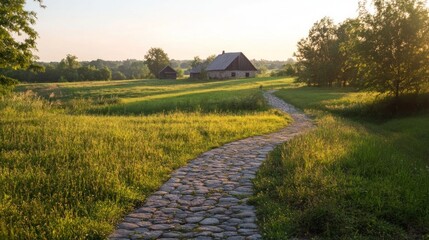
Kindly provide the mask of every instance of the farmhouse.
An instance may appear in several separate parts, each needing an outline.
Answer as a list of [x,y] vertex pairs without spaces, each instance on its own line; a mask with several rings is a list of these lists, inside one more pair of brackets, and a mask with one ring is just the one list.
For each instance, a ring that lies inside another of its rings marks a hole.
[[206,70],[209,79],[217,79],[238,78],[242,78],[255,77],[257,70],[244,54],[242,52],[228,53],[223,52],[223,53],[217,56],[212,63],[209,64]]
[[177,77],[177,73],[174,69],[169,66],[167,66],[161,70],[158,75],[160,79],[176,79]]

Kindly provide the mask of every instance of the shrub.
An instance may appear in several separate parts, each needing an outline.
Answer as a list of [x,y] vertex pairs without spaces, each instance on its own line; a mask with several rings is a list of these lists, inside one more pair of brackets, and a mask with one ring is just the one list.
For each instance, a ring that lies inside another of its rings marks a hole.
[[6,95],[10,93],[18,83],[18,81],[14,79],[4,76],[0,74],[0,96],[2,95]]

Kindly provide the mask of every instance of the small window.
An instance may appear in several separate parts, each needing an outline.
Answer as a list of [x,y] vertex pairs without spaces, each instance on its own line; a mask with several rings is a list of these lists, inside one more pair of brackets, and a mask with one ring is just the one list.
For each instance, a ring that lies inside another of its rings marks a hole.
[[232,72],[231,75],[231,77],[236,77],[236,73],[234,72]]
[[250,73],[248,72],[247,71],[245,75],[247,79],[249,76],[250,78]]

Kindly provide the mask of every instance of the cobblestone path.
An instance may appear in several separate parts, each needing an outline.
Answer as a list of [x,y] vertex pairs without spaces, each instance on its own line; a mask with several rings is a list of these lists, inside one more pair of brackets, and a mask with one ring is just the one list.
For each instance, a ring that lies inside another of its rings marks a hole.
[[187,165],[175,171],[167,182],[156,192],[146,200],[143,206],[125,217],[124,221],[118,225],[116,230],[108,238],[117,240],[125,239],[261,239],[256,223],[255,208],[246,204],[248,197],[252,195],[252,180],[255,176],[256,172],[268,153],[276,146],[311,128],[312,124],[308,118],[293,107],[272,95],[272,91],[264,93],[270,105],[293,116],[294,122],[278,132],[261,136],[252,137],[230,143],[202,154]]

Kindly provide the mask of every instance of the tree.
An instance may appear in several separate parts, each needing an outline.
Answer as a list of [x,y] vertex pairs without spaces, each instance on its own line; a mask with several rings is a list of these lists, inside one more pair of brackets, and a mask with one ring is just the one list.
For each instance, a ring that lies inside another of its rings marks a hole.
[[213,55],[208,56],[205,61],[205,64],[209,65],[210,63],[214,61],[217,56],[213,54]]
[[[69,54],[65,58],[61,60],[61,62],[57,66],[60,73],[61,77],[67,81],[77,81],[81,80],[81,77],[78,70],[80,69],[80,64],[77,59],[78,59],[76,56]],[[87,77],[91,79],[93,74],[89,72],[93,71],[90,67],[86,69],[82,69],[80,70],[84,72],[84,77],[86,78]],[[95,70],[95,67],[91,67],[94,68]],[[92,76],[87,76],[90,75]]]
[[[86,65],[88,66],[83,66],[77,69],[78,75],[79,73],[79,80],[84,80],[82,81],[89,80],[97,80],[98,76],[98,71],[95,67],[91,65]],[[67,77],[63,76],[63,78],[67,79]],[[71,71],[76,71],[72,69]],[[64,75],[64,72],[63,73]]]
[[362,23],[364,28],[360,33],[360,37],[361,41],[356,50],[361,57],[360,72],[364,73],[363,77],[365,78],[364,85],[365,88],[387,93],[394,94],[396,101],[402,93],[413,92],[418,93],[421,89],[423,85],[429,83],[429,11],[425,6],[425,2],[421,0],[373,0],[374,11],[370,11],[365,8],[365,2],[360,2],[360,10],[359,19]]
[[[0,68],[20,69],[29,67],[33,62],[35,58],[32,51],[36,49],[36,44],[37,32],[32,27],[36,20],[36,13],[32,11],[26,11],[24,8],[25,0],[16,0],[14,1],[2,1],[0,5]],[[0,74],[1,81],[0,82],[0,88],[9,88],[17,83]],[[37,0],[42,8],[42,0]]]
[[106,66],[105,63],[107,61],[105,61],[101,59],[97,59],[97,60],[90,61],[89,64],[89,65],[93,66],[97,69],[101,69]]
[[213,62],[216,57],[216,55],[210,55],[204,60],[202,60],[199,56],[195,56],[192,62],[191,63],[191,67],[193,68],[199,66],[200,66],[199,71],[200,71],[198,77],[200,79],[204,79],[204,80],[208,78],[206,69],[212,61]]
[[359,34],[362,30],[363,25],[361,23],[358,19],[348,19],[339,25],[337,30],[337,34],[339,45],[339,50],[340,52],[339,57],[339,61],[341,65],[338,78],[339,83],[343,86],[349,85],[353,86],[358,87],[362,86],[361,75],[359,70],[361,69],[360,65],[365,63],[361,58],[357,50],[357,46],[360,44],[361,40]]
[[167,54],[160,48],[151,48],[144,57],[145,57],[145,62],[148,67],[150,71],[154,76],[159,77],[159,73],[165,66],[169,65],[169,59]]
[[285,76],[295,76],[296,72],[295,66],[292,64],[286,64],[284,67]]
[[258,67],[257,66],[258,72],[261,76],[265,76],[268,72],[268,67],[267,69],[266,65],[260,65],[262,66]]
[[195,56],[191,63],[191,68],[193,68],[203,63],[203,61],[199,56]]
[[326,17],[314,24],[310,30],[307,38],[301,39],[298,43],[298,50],[295,54],[298,61],[298,72],[300,81],[305,82],[309,85],[325,85],[332,86],[332,84],[338,75],[340,63],[338,62],[339,58],[339,44],[337,40],[337,34],[336,36],[337,27],[330,18]]
[[184,74],[184,70],[181,68],[179,67],[175,69],[175,70],[177,74],[177,78],[183,78]]
[[112,78],[112,72],[108,67],[104,66],[104,67],[98,70],[99,74],[99,79],[97,80],[111,80]]
[[[147,65],[142,61],[136,61],[130,64],[129,70],[131,75],[131,78],[136,79],[150,78],[151,76],[150,70],[149,70]],[[159,69],[162,70],[162,69],[163,68]]]
[[67,58],[62,59],[60,63],[59,64],[59,68],[64,69],[78,69],[80,66],[80,64],[77,59],[79,57],[69,54],[65,57]]
[[0,75],[0,96],[3,95],[5,95],[12,91],[14,87],[18,84],[18,81],[12,78],[7,77],[2,75]]
[[126,77],[122,72],[118,71],[114,71],[112,74],[112,79],[115,80],[122,80],[126,79]]
[[288,63],[284,65],[283,68],[277,71],[271,73],[271,76],[276,77],[285,76],[289,77],[296,76],[297,71],[296,68],[295,64]]
[[191,61],[187,60],[184,60],[180,65],[181,68],[184,69],[188,69],[191,65]]

